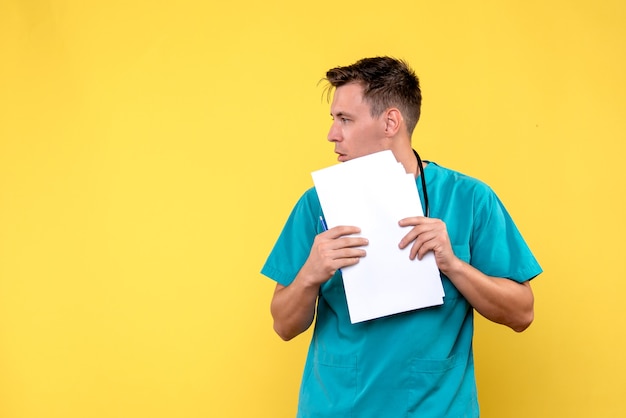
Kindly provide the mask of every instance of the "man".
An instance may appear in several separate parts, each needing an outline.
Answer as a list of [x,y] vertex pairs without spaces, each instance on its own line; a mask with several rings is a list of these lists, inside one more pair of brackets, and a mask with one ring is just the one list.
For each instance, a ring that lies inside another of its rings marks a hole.
[[263,268],[263,273],[277,282],[271,305],[275,331],[286,341],[308,329],[316,321],[300,390],[298,417],[479,417],[472,351],[473,309],[490,320],[522,332],[533,320],[533,295],[529,282],[541,269],[500,201],[488,186],[479,181],[431,162],[423,165],[411,145],[411,136],[420,115],[421,95],[418,78],[405,62],[388,57],[364,58],[353,65],[328,70],[326,77],[334,93],[331,109],[332,123],[328,136],[341,162],[389,149],[408,172],[415,174],[417,191],[430,202],[423,212],[429,217],[413,217],[397,221],[408,232],[398,244],[400,248],[410,247],[410,259],[420,258],[430,251],[434,253],[445,291],[444,305],[389,316],[355,324],[350,323],[340,269],[355,264],[366,255],[368,237],[356,237],[358,226],[338,226],[325,231],[319,222],[322,211],[314,188],[305,192],[296,205]]

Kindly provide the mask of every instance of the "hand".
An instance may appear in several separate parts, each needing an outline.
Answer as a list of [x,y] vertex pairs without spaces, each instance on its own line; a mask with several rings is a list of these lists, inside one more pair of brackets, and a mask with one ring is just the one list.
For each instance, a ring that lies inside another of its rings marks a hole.
[[349,236],[360,232],[359,227],[349,226],[337,226],[326,231],[316,236],[308,258],[303,267],[312,284],[320,285],[330,279],[335,273],[339,269],[358,263],[360,258],[366,255],[365,250],[356,247],[362,247],[367,245],[369,241],[365,238]]
[[414,226],[408,234],[400,241],[399,246],[402,250],[412,244],[409,257],[413,261],[416,257],[420,259],[429,251],[434,251],[436,262],[439,269],[446,275],[451,269],[456,268],[460,260],[454,255],[445,223],[439,219],[423,217],[411,217],[400,220],[399,225],[402,227]]

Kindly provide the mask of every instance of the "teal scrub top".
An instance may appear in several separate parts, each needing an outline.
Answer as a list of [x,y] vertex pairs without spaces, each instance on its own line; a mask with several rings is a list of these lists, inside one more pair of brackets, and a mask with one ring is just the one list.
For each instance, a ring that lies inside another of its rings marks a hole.
[[[320,290],[314,331],[304,370],[299,397],[298,417],[355,417],[359,418],[402,417],[479,417],[472,350],[473,309],[445,275],[441,275],[445,292],[444,305],[394,315],[354,324],[350,322],[341,273],[337,272]],[[542,271],[506,210],[493,191],[480,181],[430,162],[424,171],[429,199],[431,217],[445,221],[455,255],[488,275],[523,282],[531,279]],[[292,282],[307,258],[315,236],[323,231],[318,218],[323,214],[315,189],[306,191],[294,208],[261,272],[285,287]],[[421,194],[421,182],[417,180],[416,185]]]

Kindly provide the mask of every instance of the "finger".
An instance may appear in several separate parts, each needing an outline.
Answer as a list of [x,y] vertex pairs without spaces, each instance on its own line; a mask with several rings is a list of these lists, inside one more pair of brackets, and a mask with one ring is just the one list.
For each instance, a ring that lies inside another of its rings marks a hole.
[[435,251],[438,246],[440,242],[439,237],[436,231],[427,231],[420,236],[421,244],[417,252],[417,257],[421,260],[427,252],[431,251]]
[[423,226],[420,227],[416,226],[407,233],[401,240],[399,244],[399,248],[403,249],[409,245],[421,235],[424,231],[424,230]]
[[348,249],[343,250],[339,250],[334,252],[330,261],[329,259],[329,265],[333,275],[335,271],[345,267],[357,264],[366,254],[364,250]]
[[415,217],[410,217],[404,218],[402,219],[398,222],[401,227],[411,226],[415,226],[423,222],[428,219],[422,216],[413,216]]
[[442,237],[442,236],[435,231],[431,231],[429,234],[425,234],[422,240],[422,244],[418,252],[418,258],[421,259],[430,251],[432,251],[438,257],[446,252],[446,247],[450,247]]
[[405,248],[419,236],[413,229],[411,232],[410,232],[402,238],[399,244],[399,249],[403,249]]
[[357,234],[361,232],[361,229],[355,226],[336,226],[326,231],[326,235],[327,235],[331,238],[337,238],[343,236]]
[[369,244],[369,240],[365,238],[361,237],[343,237],[345,238],[340,238],[336,240],[337,248],[347,248],[367,246]]
[[409,255],[410,260],[415,260],[418,255],[420,249],[422,245],[418,240],[416,240],[411,247]]
[[416,256],[417,259],[420,260],[425,256],[425,254],[432,250],[431,246],[429,241],[423,243],[422,244],[417,251]]
[[433,233],[433,231],[426,230],[420,234],[416,237],[411,248],[410,255],[410,259],[414,260],[416,258],[421,260],[425,254],[429,251],[433,250],[435,246],[435,242],[436,234]]
[[352,251],[344,253],[342,257],[335,260],[339,268],[350,266],[359,263],[360,259],[366,256],[366,252],[363,250],[352,250]]
[[423,239],[420,235],[420,239],[415,242],[411,249],[410,256],[412,260],[416,259],[420,260],[430,251],[434,251],[435,245],[433,240]]
[[339,269],[350,266],[358,264],[360,261],[361,257],[355,257],[351,258],[347,258],[341,259],[341,261],[339,264]]

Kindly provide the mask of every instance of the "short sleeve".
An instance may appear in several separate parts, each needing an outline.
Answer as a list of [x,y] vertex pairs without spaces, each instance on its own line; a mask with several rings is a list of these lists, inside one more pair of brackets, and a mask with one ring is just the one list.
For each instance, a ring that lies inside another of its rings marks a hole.
[[503,204],[493,191],[486,186],[482,192],[476,195],[476,210],[474,214],[474,227],[472,233],[470,248],[471,252],[471,264],[483,273],[491,276],[508,278],[520,282],[530,280],[542,272],[541,268]]
[[261,273],[282,285],[287,286],[292,282],[309,255],[315,236],[320,232],[319,217],[322,213],[318,198],[314,188],[305,192],[295,205],[263,267]]

